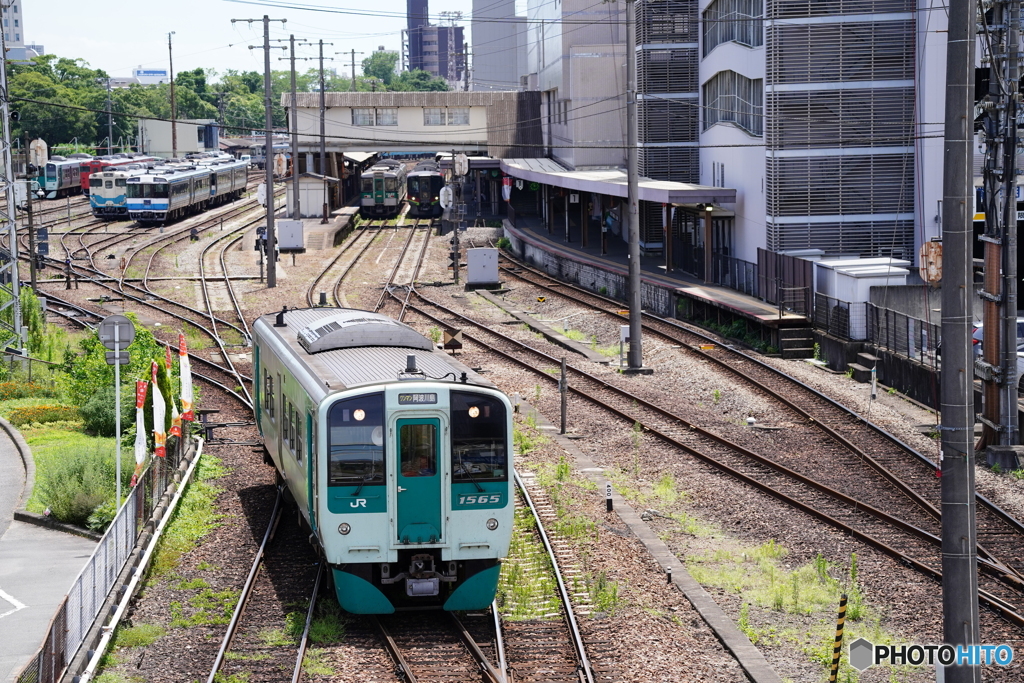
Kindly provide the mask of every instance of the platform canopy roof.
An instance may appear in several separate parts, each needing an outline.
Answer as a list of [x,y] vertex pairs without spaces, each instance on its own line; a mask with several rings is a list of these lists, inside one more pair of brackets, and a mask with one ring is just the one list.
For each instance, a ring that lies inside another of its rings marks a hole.
[[[584,192],[589,192],[625,198],[627,194],[627,175],[622,169],[592,169],[570,170],[553,160],[546,158],[525,158],[521,159],[502,159],[500,167],[507,175],[529,181]],[[689,205],[701,203],[708,204],[732,204],[736,202],[736,189],[687,184],[679,182],[655,180],[641,177],[639,183],[639,200],[665,204]]]

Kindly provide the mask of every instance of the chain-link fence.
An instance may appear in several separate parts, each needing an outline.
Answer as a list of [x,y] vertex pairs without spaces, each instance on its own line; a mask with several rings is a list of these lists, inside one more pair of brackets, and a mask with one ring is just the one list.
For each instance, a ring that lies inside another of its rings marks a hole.
[[813,323],[815,327],[832,336],[851,341],[858,341],[865,340],[868,334],[867,325],[867,308],[870,304],[859,302],[851,303],[831,297],[816,292],[815,299]]
[[869,303],[865,304],[867,313],[867,336],[869,341],[879,347],[907,357],[936,369],[938,368],[941,337],[941,326],[921,320],[893,310],[884,308]]
[[41,647],[23,669],[17,679],[17,683],[56,683],[82,644],[133,550],[140,535],[152,517],[155,508],[172,479],[173,474],[187,454],[183,450],[184,439],[176,439],[166,458],[155,459],[129,493],[125,501],[57,610],[50,624]]

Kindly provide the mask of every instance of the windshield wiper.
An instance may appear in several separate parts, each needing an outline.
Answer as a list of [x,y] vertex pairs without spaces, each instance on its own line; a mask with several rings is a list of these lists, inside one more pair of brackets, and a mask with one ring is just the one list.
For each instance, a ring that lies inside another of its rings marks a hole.
[[460,451],[459,456],[459,463],[464,473],[470,480],[474,485],[478,493],[482,493],[486,491],[477,481],[472,475],[470,471],[466,467],[462,459],[462,454]]

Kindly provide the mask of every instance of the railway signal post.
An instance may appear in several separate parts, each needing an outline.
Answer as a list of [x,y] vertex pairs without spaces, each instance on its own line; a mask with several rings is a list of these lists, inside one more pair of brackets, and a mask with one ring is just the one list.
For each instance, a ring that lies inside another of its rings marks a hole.
[[106,355],[106,363],[114,366],[115,376],[115,425],[116,447],[116,492],[117,508],[121,503],[121,427],[120,382],[120,365],[127,365],[129,358],[126,350],[135,338],[135,328],[131,321],[123,315],[111,315],[101,321],[98,328],[98,335],[101,342],[109,351]]

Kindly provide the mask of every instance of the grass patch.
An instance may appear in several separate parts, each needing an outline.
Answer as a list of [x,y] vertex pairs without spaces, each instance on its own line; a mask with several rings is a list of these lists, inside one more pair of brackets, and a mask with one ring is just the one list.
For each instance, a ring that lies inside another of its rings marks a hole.
[[201,589],[209,588],[210,586],[208,582],[201,578],[196,578],[189,580],[183,580],[173,587],[178,590]]
[[146,647],[150,645],[159,638],[166,634],[166,629],[156,624],[140,624],[127,627],[119,627],[115,636],[113,646],[114,650],[125,648]]
[[186,324],[183,331],[189,350],[200,350],[211,347],[213,343],[205,332],[199,328],[191,324]]
[[302,667],[307,676],[317,675],[324,676],[332,676],[336,673],[333,668],[327,662],[324,651],[320,649],[308,649]]
[[[228,589],[216,592],[207,588],[188,600],[188,606],[190,610],[180,601],[174,601],[170,603],[171,619],[170,626],[181,628],[195,626],[227,624],[231,619],[240,591],[235,589]],[[185,614],[189,610],[192,614]]]
[[224,657],[226,660],[243,661],[264,661],[270,659],[271,655],[266,653],[252,654],[248,654],[233,652],[230,651],[225,653]]
[[222,672],[218,672],[214,678],[214,683],[247,683],[250,679],[250,672],[242,672],[229,674],[225,674]]
[[[345,618],[340,607],[334,599],[318,601],[315,613],[310,625],[309,639],[311,643],[318,645],[328,645],[343,642],[346,633]],[[304,619],[302,624],[304,628]]]
[[613,613],[619,604],[618,585],[615,581],[608,579],[606,571],[601,571],[594,575],[588,575],[587,580],[588,588],[591,598],[592,603],[596,610],[608,614]]
[[208,454],[203,454],[197,466],[197,471],[163,537],[150,571],[151,579],[160,577],[170,572],[178,566],[181,556],[193,549],[202,538],[220,524],[221,515],[215,508],[216,497],[221,490],[209,481],[223,476],[227,473],[220,460]]
[[509,555],[502,564],[497,593],[497,602],[504,618],[514,621],[536,619],[561,619],[559,602],[556,596],[556,585],[550,561],[536,531],[536,522],[528,509],[520,507],[515,512]]
[[530,453],[549,440],[546,436],[542,435],[537,429],[536,418],[531,414],[514,426],[513,438],[515,451],[520,455],[524,455]]

